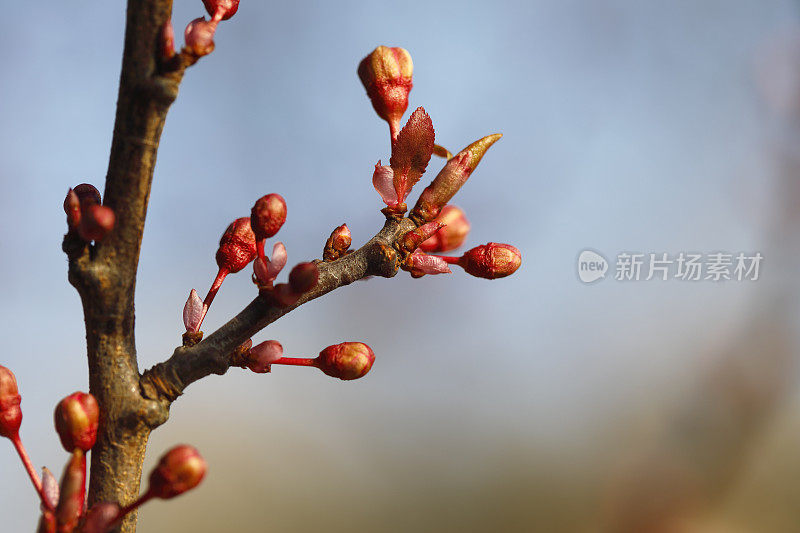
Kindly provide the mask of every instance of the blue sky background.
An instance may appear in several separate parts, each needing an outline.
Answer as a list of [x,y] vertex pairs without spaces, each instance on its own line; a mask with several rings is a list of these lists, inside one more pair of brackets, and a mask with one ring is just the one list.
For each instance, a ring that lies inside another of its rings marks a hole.
[[[152,435],[147,465],[176,442],[191,442],[209,459],[209,478],[200,490],[168,504],[153,503],[142,514],[142,531],[161,531],[169,518],[171,531],[215,531],[227,526],[254,532],[267,519],[280,531],[311,531],[322,523],[335,532],[364,519],[364,530],[476,530],[504,515],[503,530],[526,531],[543,516],[574,511],[589,524],[599,524],[608,462],[636,447],[633,428],[670,427],[669,411],[725,347],[738,346],[760,301],[769,315],[772,294],[795,291],[787,273],[796,262],[793,221],[781,217],[798,140],[793,112],[791,63],[779,62],[799,31],[797,5],[787,1],[638,2],[634,1],[342,2],[265,3],[243,0],[238,14],[217,31],[217,50],[188,71],[162,137],[142,251],[136,299],[138,355],[142,371],[167,357],[181,340],[181,309],[191,287],[204,294],[216,271],[213,257],[221,231],[264,193],[279,192],[289,203],[288,221],[277,237],[287,245],[290,264],[319,256],[330,229],[346,221],[358,246],[380,229],[382,203],[370,184],[374,163],[389,156],[388,127],[375,116],[355,73],[358,61],[378,44],[405,47],[415,60],[410,110],[422,104],[433,118],[437,142],[454,151],[489,133],[504,133],[456,199],[473,223],[469,246],[495,241],[514,243],[523,253],[523,266],[514,277],[488,282],[461,273],[413,280],[406,275],[355,284],[291,313],[253,340],[279,339],[289,355],[311,355],[342,340],[364,340],[378,357],[368,378],[347,384],[304,369],[278,368],[268,376],[232,371],[197,383],[173,406],[171,421]],[[65,226],[61,204],[68,187],[88,180],[102,189],[112,131],[124,27],[124,3],[110,2],[5,3],[0,24],[0,177],[5,192],[0,197],[0,363],[14,369],[23,395],[23,436],[36,463],[60,472],[64,458],[52,427],[52,409],[61,396],[88,388],[81,303],[66,279],[66,260],[59,247]],[[574,260],[587,247],[613,258],[618,252],[763,251],[765,266],[759,282],[578,282]],[[9,531],[30,530],[37,516],[35,497],[8,444],[0,446],[0,513]],[[208,331],[225,322],[254,296],[248,274],[227,280],[203,326]],[[542,486],[555,492],[563,485],[574,500],[536,513],[527,509]],[[179,44],[185,23],[204,12],[201,1],[177,0],[173,17]],[[316,514],[297,502],[335,499],[364,498],[364,514],[330,503]],[[760,508],[734,504],[723,520],[752,526]],[[472,504],[489,496],[503,500],[484,511]],[[792,338],[798,315],[780,311]],[[427,493],[448,494],[447,514]],[[784,405],[796,405],[794,387],[788,386]]]

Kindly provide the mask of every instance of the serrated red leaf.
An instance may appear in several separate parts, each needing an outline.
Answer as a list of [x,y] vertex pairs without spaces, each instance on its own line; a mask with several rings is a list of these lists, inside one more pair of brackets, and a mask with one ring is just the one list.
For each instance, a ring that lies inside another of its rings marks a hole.
[[392,148],[392,154],[390,160],[390,165],[394,172],[394,185],[399,201],[403,202],[413,187],[419,180],[424,173],[433,152],[434,146],[435,133],[431,119],[423,107],[419,107],[412,114],[407,122],[398,135],[397,139]]

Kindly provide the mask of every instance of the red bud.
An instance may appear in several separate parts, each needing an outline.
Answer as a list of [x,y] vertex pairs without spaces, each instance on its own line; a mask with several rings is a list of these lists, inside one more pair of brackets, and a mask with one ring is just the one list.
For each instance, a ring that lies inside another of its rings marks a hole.
[[227,227],[220,240],[219,248],[216,254],[216,261],[219,268],[225,270],[230,273],[235,273],[240,271],[246,267],[256,256],[256,245],[254,232],[252,231],[249,217],[243,217],[237,219]]
[[251,224],[256,240],[261,240],[273,237],[280,229],[286,220],[287,212],[287,206],[285,201],[281,195],[273,193],[262,197],[256,202],[251,211]]
[[78,233],[83,240],[90,241],[101,241],[113,229],[115,222],[115,217],[114,213],[109,207],[93,204],[82,207],[81,221],[78,227]]
[[352,244],[351,232],[346,224],[342,224],[342,225],[334,229],[326,242],[323,252],[323,259],[326,261],[333,261],[345,254]]
[[207,464],[196,449],[187,445],[179,445],[168,451],[160,460],[158,464],[151,473],[149,480],[150,485],[148,490],[153,496],[165,499],[172,498],[196,487],[202,480],[206,474]]
[[95,445],[99,420],[99,409],[96,399],[90,394],[77,391],[60,401],[55,410],[54,416],[55,426],[63,446],[69,453],[77,448],[87,452]]
[[217,20],[227,20],[237,13],[239,5],[239,0],[203,0],[203,3],[212,19]]
[[90,184],[86,183],[82,183],[73,188],[74,191],[78,197],[80,204],[82,208],[89,205],[100,204],[101,202],[101,196],[97,188]]
[[468,273],[474,276],[489,279],[501,278],[513,274],[521,264],[521,253],[516,247],[506,244],[491,242],[469,250],[458,260],[458,264]]
[[470,224],[462,210],[454,205],[446,205],[440,212],[435,221],[446,225],[437,231],[434,235],[420,245],[420,249],[425,252],[445,252],[453,250],[463,245],[470,230]]
[[358,75],[365,88],[375,110],[378,115],[389,123],[393,139],[395,139],[399,130],[400,121],[408,106],[408,96],[413,85],[412,81],[413,65],[410,54],[402,48],[391,48],[383,46],[379,46],[361,61],[358,68]]
[[8,368],[0,365],[0,436],[8,438],[17,438],[22,419],[22,414],[20,406],[21,401],[15,376]]
[[373,365],[375,358],[374,352],[366,344],[359,342],[346,342],[330,346],[324,349],[315,360],[315,364],[326,374],[344,380],[351,380],[359,378],[367,374]]
[[312,289],[318,284],[319,272],[317,265],[312,262],[304,262],[295,266],[290,273],[289,278],[289,284],[293,292],[297,294],[302,294]]

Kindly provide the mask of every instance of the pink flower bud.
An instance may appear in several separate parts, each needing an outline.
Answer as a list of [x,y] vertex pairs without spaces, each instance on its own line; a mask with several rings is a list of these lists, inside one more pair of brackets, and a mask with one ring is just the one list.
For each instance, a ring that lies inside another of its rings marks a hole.
[[237,13],[239,5],[239,0],[203,0],[203,3],[213,20],[227,20]]
[[317,285],[319,277],[319,271],[317,265],[312,262],[304,262],[295,266],[290,273],[289,278],[289,284],[292,291],[297,294],[302,294],[312,289]]
[[448,263],[443,259],[437,256],[425,254],[417,250],[406,259],[406,266],[416,278],[421,276],[419,275],[428,274],[433,275],[438,274],[451,273]]
[[175,45],[174,28],[170,19],[163,25],[159,34],[159,53],[162,61],[166,61],[172,58],[175,54]]
[[76,392],[61,400],[56,408],[54,415],[55,427],[64,448],[69,452],[77,448],[87,452],[95,445],[99,420],[99,408],[96,400],[90,393]]
[[8,368],[0,365],[0,436],[12,439],[17,438],[22,419],[22,414],[20,406],[21,402],[21,397],[19,393],[15,376]]
[[280,359],[283,355],[283,350],[282,346],[278,341],[272,340],[268,340],[257,345],[250,350],[247,362],[247,367],[252,371],[256,373],[265,373],[270,372],[271,364]]
[[251,228],[249,216],[236,219],[233,223],[231,223],[222,235],[216,257],[216,261],[218,266],[221,270],[225,270],[229,273],[235,273],[240,271],[246,267],[256,256],[256,247],[255,236]]
[[101,241],[112,231],[115,224],[115,214],[109,207],[93,204],[82,208],[81,220],[78,229],[78,233],[83,240],[87,241]]
[[277,242],[273,247],[272,258],[256,258],[254,262],[254,269],[255,281],[260,287],[265,288],[271,287],[273,282],[277,277],[287,262],[287,253],[283,242]]
[[477,166],[486,152],[495,142],[501,138],[502,134],[494,134],[485,137],[469,145],[449,160],[428,187],[424,189],[409,216],[419,224],[432,221],[437,217],[440,211],[452,198],[466,181]]
[[197,57],[201,57],[209,54],[214,51],[215,46],[213,38],[217,27],[217,21],[206,21],[202,16],[190,22],[187,26],[184,33],[185,43],[185,50],[189,53]]
[[326,242],[323,254],[323,259],[326,261],[333,261],[344,255],[350,247],[352,242],[351,232],[346,224],[342,224],[342,225],[334,229]]
[[506,244],[492,242],[470,249],[458,260],[458,264],[468,273],[474,276],[489,279],[501,278],[513,274],[521,264],[521,253],[516,247]]
[[251,211],[251,224],[256,240],[261,240],[273,237],[280,229],[286,220],[287,212],[287,206],[285,201],[281,195],[273,193],[264,196],[256,202]]
[[72,453],[71,457],[64,470],[61,481],[59,502],[55,513],[58,531],[73,531],[77,525],[84,508],[86,489],[86,457],[83,450],[76,448]]
[[[51,509],[56,509],[59,499],[59,486],[57,480],[48,468],[44,467],[42,470],[42,493],[45,498],[47,506]],[[47,509],[44,503],[40,506],[42,511],[46,511]]]
[[383,46],[379,46],[361,61],[358,68],[358,75],[377,114],[389,123],[393,139],[397,137],[400,121],[408,106],[408,97],[413,85],[412,81],[413,65],[410,54],[402,48],[391,48]]
[[198,332],[204,316],[204,306],[203,302],[199,297],[196,291],[192,289],[183,310],[183,320],[186,331]]
[[80,203],[78,196],[73,189],[70,188],[66,196],[64,203],[64,210],[67,216],[68,227],[73,228],[77,227],[81,220]]
[[148,492],[157,498],[167,499],[177,496],[197,486],[205,476],[207,468],[207,464],[196,449],[187,445],[179,445],[168,451],[161,459],[150,475]]
[[80,531],[82,533],[107,533],[117,518],[121,509],[118,504],[110,502],[98,502],[90,508],[86,514],[86,518]]
[[328,375],[344,380],[352,380],[362,377],[367,374],[373,365],[375,358],[374,352],[366,344],[359,342],[344,342],[339,344],[330,346],[324,349],[315,360],[315,365]]
[[462,210],[454,205],[446,205],[440,212],[435,221],[445,225],[434,234],[434,235],[420,245],[420,250],[427,252],[445,252],[453,250],[463,245],[470,230],[470,224]]
[[78,185],[73,189],[78,198],[82,208],[89,205],[101,204],[101,196],[97,188],[90,184],[86,183],[83,183]]

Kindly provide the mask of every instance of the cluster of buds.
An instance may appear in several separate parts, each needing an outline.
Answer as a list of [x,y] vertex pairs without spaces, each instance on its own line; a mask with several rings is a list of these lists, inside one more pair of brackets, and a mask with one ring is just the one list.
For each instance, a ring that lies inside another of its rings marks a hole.
[[147,490],[134,502],[124,507],[112,502],[98,502],[86,513],[86,517],[80,529],[81,533],[105,533],[113,528],[128,514],[154,498],[165,499],[171,499],[198,486],[206,475],[207,465],[205,461],[196,449],[188,445],[178,445],[164,454],[149,476],[149,485]]
[[435,144],[435,133],[431,119],[422,107],[413,112],[403,129],[398,132],[400,120],[408,105],[408,97],[412,84],[412,63],[410,55],[403,49],[380,46],[360,62],[358,74],[378,115],[389,123],[392,140],[390,166],[385,166],[378,162],[373,173],[373,185],[387,206],[383,211],[387,218],[400,220],[406,212],[405,199],[424,173],[433,154],[447,158],[447,162],[431,183],[424,190],[408,216],[418,227],[402,236],[395,244],[402,257],[401,267],[410,272],[413,277],[420,277],[426,274],[450,273],[449,264],[457,264],[471,275],[493,280],[514,273],[521,264],[521,253],[512,245],[492,243],[474,248],[458,258],[433,255],[430,253],[452,251],[463,244],[471,227],[461,209],[447,204],[466,182],[487,151],[503,135],[493,134],[475,141],[453,156],[444,148]]
[[221,237],[215,257],[218,268],[217,274],[204,300],[192,289],[183,309],[183,319],[185,328],[184,343],[192,346],[202,338],[200,328],[209,308],[227,275],[242,271],[248,264],[253,263],[253,282],[257,285],[260,294],[278,306],[285,307],[293,305],[304,294],[316,286],[319,278],[319,270],[314,262],[300,263],[293,268],[289,276],[288,283],[273,284],[287,262],[287,253],[283,242],[275,242],[270,258],[265,253],[265,241],[276,235],[286,221],[287,211],[286,203],[281,195],[273,193],[259,198],[252,207],[250,217],[239,218],[230,224]]
[[345,342],[327,347],[315,358],[283,357],[283,346],[278,341],[269,340],[252,347],[242,360],[240,366],[246,367],[257,373],[267,373],[271,371],[271,366],[276,364],[281,365],[306,366],[318,368],[326,374],[344,380],[353,380],[362,377],[368,373],[374,363],[375,357],[374,353],[369,346],[361,342]]
[[[189,22],[184,31],[184,40],[185,44],[181,52],[189,64],[196,62],[199,58],[209,54],[215,49],[214,38],[219,21],[230,19],[238,10],[240,0],[202,0],[205,7],[212,19],[208,20],[203,17],[199,17]],[[167,66],[176,58],[174,28],[170,19],[162,26],[159,36],[158,53],[162,66]]]
[[101,196],[99,192],[93,185],[85,183],[68,190],[64,203],[64,210],[67,216],[68,229],[70,233],[75,233],[85,242],[93,241],[98,242],[103,240],[107,234],[111,232],[115,223],[115,216],[113,210],[108,207],[101,205]]

